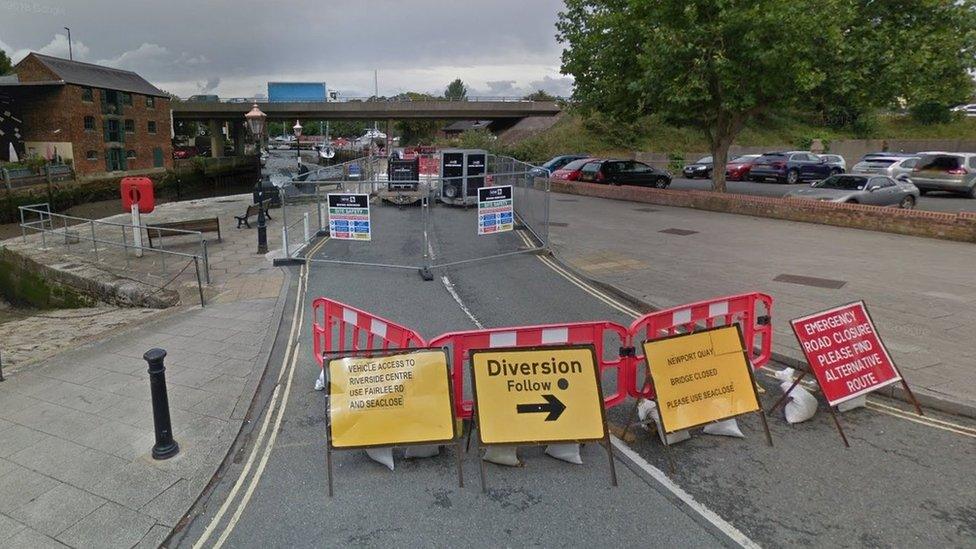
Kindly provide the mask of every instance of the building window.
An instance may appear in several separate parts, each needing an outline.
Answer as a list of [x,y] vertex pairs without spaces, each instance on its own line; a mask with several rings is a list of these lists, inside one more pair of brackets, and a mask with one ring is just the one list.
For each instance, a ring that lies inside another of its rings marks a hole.
[[87,132],[91,132],[95,130],[95,118],[92,116],[84,116],[84,130]]
[[94,94],[93,89],[89,87],[84,87],[86,88],[82,88],[82,100],[86,102],[93,102],[94,98]]
[[164,162],[163,151],[161,147],[155,147],[153,150],[153,161],[154,167],[160,168],[164,166]]
[[146,107],[149,108],[154,108],[155,106],[155,97],[151,96],[146,96]]
[[136,153],[135,151],[130,149],[126,153],[126,158],[129,159],[135,159],[136,157]]
[[149,134],[156,134],[157,129],[157,125],[155,121],[148,121],[148,125],[147,129]]
[[132,106],[133,103],[132,94],[127,92],[122,92],[122,101],[124,105],[128,106]]
[[105,120],[105,134],[104,138],[106,142],[120,142],[124,141],[122,132],[121,131],[121,126],[118,120],[113,119]]
[[126,119],[124,122],[125,133],[134,133],[135,129],[135,124],[133,119]]
[[97,151],[89,150],[86,154],[86,159],[89,161],[97,161],[98,159],[98,155]]

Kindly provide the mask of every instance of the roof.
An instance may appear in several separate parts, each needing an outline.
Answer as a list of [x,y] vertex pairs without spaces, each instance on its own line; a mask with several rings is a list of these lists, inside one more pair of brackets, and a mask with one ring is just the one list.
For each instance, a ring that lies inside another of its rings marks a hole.
[[49,56],[32,52],[25,59],[33,57],[54,73],[65,83],[86,86],[115,90],[160,97],[168,97],[168,95],[134,72]]

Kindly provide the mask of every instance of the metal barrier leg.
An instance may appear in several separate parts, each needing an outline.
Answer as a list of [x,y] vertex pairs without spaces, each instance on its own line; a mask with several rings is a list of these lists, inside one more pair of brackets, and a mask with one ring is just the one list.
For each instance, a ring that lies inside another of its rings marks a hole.
[[202,286],[200,270],[199,262],[198,258],[194,256],[193,260],[195,265],[196,275],[198,284],[198,288],[201,307],[205,307],[205,303],[203,291]]
[[96,262],[100,261],[99,260],[98,255],[97,243],[96,239],[94,221],[89,221],[91,235],[93,252]]
[[208,247],[207,240],[202,240],[203,256],[205,278],[207,285],[211,285],[211,275],[209,267],[209,262]]
[[431,264],[432,260],[430,256],[429,227],[430,214],[429,203],[429,196],[423,196],[421,200],[421,209],[423,233],[423,265],[418,273],[424,281],[433,281],[433,276],[431,269]]

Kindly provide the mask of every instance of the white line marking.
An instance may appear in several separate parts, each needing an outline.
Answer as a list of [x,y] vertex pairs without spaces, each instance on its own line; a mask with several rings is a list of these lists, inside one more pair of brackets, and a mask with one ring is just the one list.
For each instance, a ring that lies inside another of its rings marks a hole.
[[474,324],[479,329],[485,329],[482,324],[473,314],[463,302],[456,291],[454,286],[450,280],[446,275],[442,275],[441,279],[446,289],[462,310]]
[[650,464],[641,456],[615,436],[611,435],[610,439],[616,451],[620,452],[643,470],[691,509],[697,513],[729,537],[732,541],[745,548],[759,548],[760,546],[732,525],[698,501],[669,478],[664,472]]

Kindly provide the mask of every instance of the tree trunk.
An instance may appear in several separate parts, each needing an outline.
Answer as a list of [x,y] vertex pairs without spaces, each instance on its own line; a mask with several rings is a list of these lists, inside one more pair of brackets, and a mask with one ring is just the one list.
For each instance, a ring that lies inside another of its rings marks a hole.
[[723,135],[717,133],[711,145],[711,152],[713,161],[712,180],[712,191],[726,193],[726,167],[728,160],[728,153],[732,140],[731,136]]

